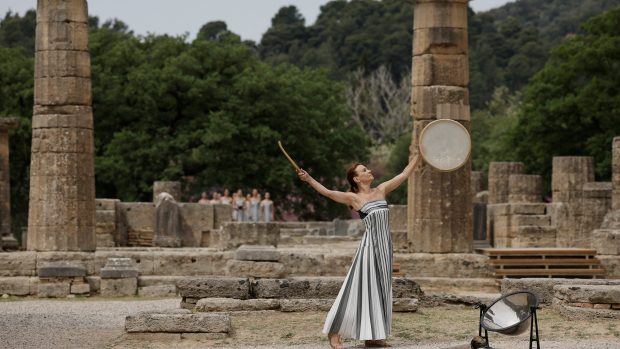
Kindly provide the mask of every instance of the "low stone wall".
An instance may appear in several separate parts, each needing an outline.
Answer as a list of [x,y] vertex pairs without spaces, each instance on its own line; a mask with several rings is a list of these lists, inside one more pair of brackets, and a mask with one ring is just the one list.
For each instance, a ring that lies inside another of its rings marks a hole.
[[564,315],[571,319],[577,318],[587,318],[598,317],[620,319],[620,285],[579,285],[557,285],[553,287],[554,294],[553,305]]
[[[156,208],[154,204],[145,202],[127,203],[116,200],[102,199],[97,199],[98,208],[97,215],[97,225],[100,234],[109,234],[114,228],[114,246],[152,246],[152,242],[155,228]],[[209,241],[203,241],[203,235],[214,230],[219,230],[224,223],[231,221],[231,207],[227,205],[218,205],[191,203],[176,203],[179,205],[182,229],[181,240],[183,247],[194,247],[209,246]],[[105,244],[97,247],[108,247],[110,244]]]
[[520,279],[503,279],[501,286],[501,294],[506,294],[519,291],[529,291],[533,293],[537,296],[539,301],[542,306],[550,306],[553,302],[555,294],[554,287],[561,285],[569,287],[587,285],[605,285],[620,288],[620,279],[609,280],[585,279],[561,279],[524,278]]
[[[235,251],[220,251],[210,248],[115,248],[101,249],[94,252],[0,252],[0,289],[6,289],[5,293],[12,295],[24,295],[27,288],[29,294],[34,294],[32,285],[38,284],[37,268],[45,263],[63,261],[82,266],[86,270],[85,277],[93,294],[100,292],[100,272],[110,257],[131,258],[135,264],[140,280],[158,280],[150,284],[138,285],[138,293],[151,294],[155,292],[171,293],[169,286],[166,292],[163,287],[141,290],[140,287],[170,285],[174,283],[167,281],[184,276],[218,275],[269,276],[287,277],[292,276],[344,276],[348,271],[357,245],[352,243],[350,247],[325,251],[321,249],[307,251],[302,249],[277,249],[280,259],[276,262],[235,261]],[[476,254],[458,254],[394,253],[394,263],[400,263],[400,274],[410,278],[423,277],[468,278],[493,278],[493,269],[488,262],[488,257]],[[601,259],[606,268],[616,268],[620,273],[620,257],[610,256],[615,258]],[[252,268],[258,267],[265,268],[265,263],[269,264],[268,274]],[[233,266],[228,263],[238,263]]]
[[[344,280],[344,277],[299,277],[284,279],[261,279],[253,280],[246,278],[222,277],[201,277],[199,278],[187,278],[177,283],[177,290],[182,297],[181,308],[201,311],[273,310],[290,311],[328,310],[336,297]],[[425,294],[414,280],[406,278],[393,278],[393,297],[398,308],[404,311],[416,311],[417,307],[417,299]]]

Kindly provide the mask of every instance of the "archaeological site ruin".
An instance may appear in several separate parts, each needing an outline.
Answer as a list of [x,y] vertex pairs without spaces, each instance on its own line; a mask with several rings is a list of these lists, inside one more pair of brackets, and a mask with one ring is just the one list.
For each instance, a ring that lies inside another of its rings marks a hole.
[[[35,81],[28,225],[18,246],[15,236],[23,233],[10,230],[8,130],[14,123],[8,119],[0,121],[0,170],[1,218],[0,295],[41,297],[94,296],[180,297],[179,307],[164,313],[139,313],[127,318],[126,329],[129,334],[165,333],[173,338],[226,337],[232,329],[228,311],[273,309],[284,312],[327,311],[336,296],[365,227],[359,219],[327,221],[279,221],[268,223],[233,222],[230,206],[180,202],[180,182],[153,182],[153,202],[123,202],[114,198],[96,198],[94,180],[93,119],[91,91],[87,1],[83,0],[38,0]],[[488,173],[472,172],[471,161],[454,172],[440,172],[423,165],[408,181],[408,205],[391,205],[390,223],[394,249],[394,311],[414,311],[435,294],[455,291],[496,293],[527,289],[536,293],[544,306],[559,307],[565,315],[620,317],[620,182],[620,137],[615,138],[609,151],[613,153],[612,182],[596,182],[592,157],[553,157],[552,202],[543,202],[541,175],[525,173],[523,162],[491,162]],[[453,119],[470,129],[467,0],[419,0],[415,2],[412,84],[413,154],[417,153],[417,137],[424,126],[436,119]],[[166,192],[174,199],[162,198]]]

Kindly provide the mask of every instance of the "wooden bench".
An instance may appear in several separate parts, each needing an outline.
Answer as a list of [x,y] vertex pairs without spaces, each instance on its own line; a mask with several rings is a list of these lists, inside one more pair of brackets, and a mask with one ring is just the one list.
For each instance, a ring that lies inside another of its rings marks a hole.
[[596,250],[592,249],[572,248],[483,248],[476,251],[489,256],[491,264],[495,267],[495,277],[545,277],[604,278],[605,273],[604,269],[600,268],[600,261],[596,257]]

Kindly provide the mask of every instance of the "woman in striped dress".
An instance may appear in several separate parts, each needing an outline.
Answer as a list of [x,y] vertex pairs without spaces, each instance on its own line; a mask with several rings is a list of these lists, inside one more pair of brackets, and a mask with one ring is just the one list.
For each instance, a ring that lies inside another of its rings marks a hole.
[[329,343],[332,348],[342,348],[341,337],[345,337],[364,340],[367,347],[388,347],[386,340],[391,331],[392,309],[392,244],[389,227],[389,212],[385,197],[407,179],[418,165],[420,159],[417,155],[399,175],[373,188],[371,184],[374,178],[370,170],[362,164],[354,164],[347,172],[347,179],[351,187],[351,192],[342,192],[327,189],[302,169],[298,173],[300,179],[307,182],[319,193],[337,202],[345,204],[359,212],[366,229],[341,289],[327,316],[323,330],[328,336]]

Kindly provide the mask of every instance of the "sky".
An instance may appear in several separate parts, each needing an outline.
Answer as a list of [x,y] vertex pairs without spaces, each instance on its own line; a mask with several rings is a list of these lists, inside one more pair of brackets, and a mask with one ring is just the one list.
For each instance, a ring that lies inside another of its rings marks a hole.
[[[239,35],[244,39],[259,41],[263,33],[270,27],[271,19],[282,6],[295,5],[306,19],[306,26],[314,23],[320,11],[320,7],[329,0],[89,0],[88,4],[90,16],[99,16],[100,24],[109,19],[116,18],[124,22],[137,34],[144,35],[148,33],[178,35],[189,33],[189,38],[193,39],[201,26],[208,22],[216,20],[222,20],[226,22],[229,30]],[[21,15],[29,9],[36,8],[36,0],[0,0],[0,16],[4,17],[8,9]],[[485,11],[515,0],[471,0],[470,5],[475,12]]]

